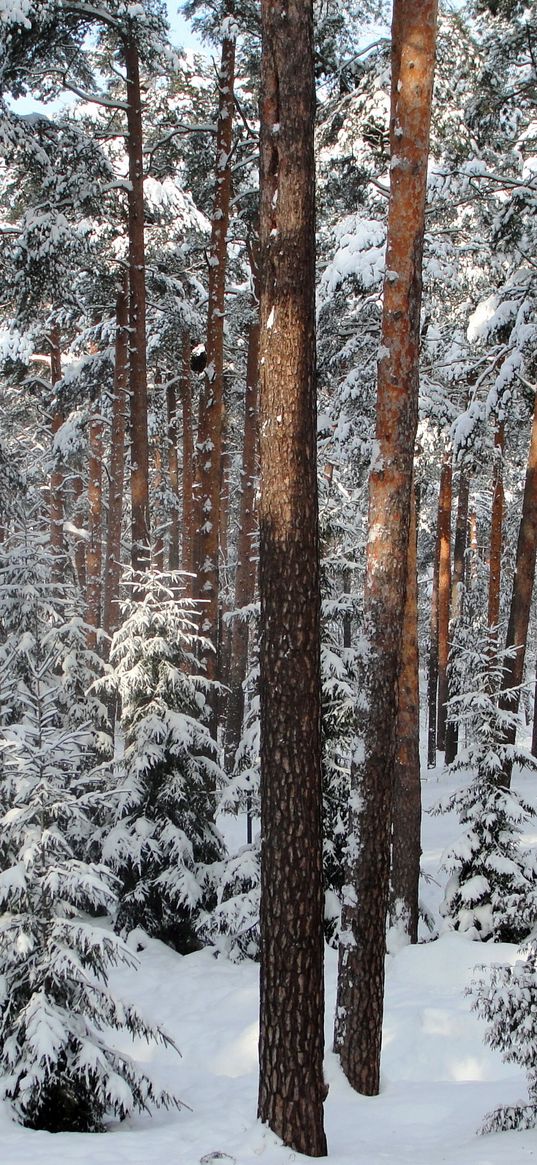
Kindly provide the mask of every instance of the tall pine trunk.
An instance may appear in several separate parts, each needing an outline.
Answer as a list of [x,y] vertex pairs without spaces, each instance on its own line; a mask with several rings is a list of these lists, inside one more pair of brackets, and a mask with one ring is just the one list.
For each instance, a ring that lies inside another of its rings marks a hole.
[[414,491],[412,495],[408,548],[408,557],[401,668],[398,693],[397,736],[392,831],[390,925],[399,931],[399,940],[415,944],[418,940],[420,859],[421,853],[421,795],[419,729],[419,661],[418,650],[416,505]]
[[[535,401],[527,463],[522,509],[517,545],[510,611],[506,640],[506,649],[517,647],[516,654],[504,664],[503,689],[499,702],[499,709],[517,711],[519,704],[519,687],[523,679],[530,610],[534,583],[537,546],[537,395]],[[507,788],[511,787],[512,761],[506,760],[502,772],[502,784]],[[513,727],[506,735],[507,743],[514,744],[517,730]]]
[[428,721],[427,768],[435,768],[437,756],[437,707],[438,685],[438,592],[439,570],[439,539],[437,530],[433,566],[429,626],[428,671],[427,685]]
[[437,718],[437,748],[444,752],[447,717],[448,683],[447,672],[449,653],[449,626],[451,595],[451,518],[452,496],[452,454],[449,448],[445,453],[442,465],[440,482],[438,516],[438,552],[439,556],[438,593],[438,675]]
[[102,571],[102,469],[103,447],[103,425],[100,402],[98,397],[92,404],[89,421],[88,511],[88,540],[86,554],[86,621],[90,629],[87,634],[88,646],[95,650],[97,646],[98,638],[97,632],[101,625]]
[[204,656],[207,675],[214,679],[219,671],[219,560],[221,533],[221,487],[224,408],[224,328],[227,249],[231,194],[231,158],[234,98],[236,24],[229,14],[225,23],[219,77],[219,102],[216,145],[216,179],[209,260],[207,341],[207,362],[200,401],[198,441],[199,524],[196,536],[197,597],[203,600],[202,630],[213,648]]
[[[194,488],[194,454],[191,373],[191,343],[186,331],[183,336],[181,389],[182,417],[182,550],[181,567],[188,575],[192,575],[194,570],[195,511]],[[188,594],[193,594],[193,577],[185,583]]]
[[[257,307],[254,307],[255,317],[250,323],[244,409],[244,430],[239,507],[239,525],[234,600],[235,610],[241,610],[254,602],[256,579],[256,564],[254,556],[254,546],[257,530],[257,521],[255,497],[258,462],[258,372],[260,329]],[[234,617],[232,626],[231,643],[231,659],[226,731],[226,769],[232,771],[236,753],[241,738],[244,710],[244,684],[248,664],[249,624],[247,619]]]
[[347,888],[343,899],[336,1015],[335,1043],[345,1075],[355,1089],[369,1095],[378,1093],[383,1009],[386,917],[388,901],[398,694],[401,671],[414,446],[417,425],[419,348],[425,197],[436,34],[437,0],[394,0],[392,30],[391,145],[390,194],[381,344],[377,391],[376,446],[369,479],[369,524],[364,601],[364,626],[370,649],[364,676],[367,729],[353,760]]
[[503,533],[504,489],[503,482],[503,461],[505,434],[505,424],[502,420],[497,422],[494,441],[493,488],[491,520],[488,601],[487,622],[490,638],[496,642],[500,610],[501,580],[501,568]]
[[169,486],[173,500],[171,505],[169,519],[169,535],[168,564],[171,571],[179,570],[180,561],[179,556],[179,473],[178,462],[177,405],[174,379],[166,383],[167,437],[167,462]]
[[110,637],[116,629],[119,621],[119,594],[121,567],[121,541],[124,483],[126,418],[128,404],[129,340],[128,331],[129,309],[128,272],[124,277],[116,298],[115,358],[110,447],[108,505],[103,596],[103,628]]
[[[132,535],[131,564],[135,572],[142,572],[148,567],[150,552],[149,474],[146,316],[145,259],[143,172],[143,141],[139,57],[135,36],[133,32],[124,40],[124,47],[127,87],[127,148],[129,172],[128,207],[129,261],[129,368],[131,467],[131,521]],[[141,592],[137,589],[134,594],[141,596]]]
[[262,819],[261,882],[260,1064],[258,1114],[286,1144],[297,1151],[317,1157],[327,1153],[323,1124],[323,1064],[324,1030],[320,700],[320,603],[316,457],[315,356],[315,279],[313,17],[311,0],[262,0],[261,215],[260,505],[260,585],[261,813]]
[[[464,586],[468,524],[469,476],[462,467],[459,476],[459,484],[453,558],[453,567],[451,589],[449,640],[449,663],[451,663],[453,651],[457,649],[454,644],[454,637],[457,625],[461,615]],[[458,747],[458,723],[454,720],[447,720],[445,737],[445,764],[451,764],[456,758]],[[452,675],[448,665],[448,699],[457,694],[453,686]]]

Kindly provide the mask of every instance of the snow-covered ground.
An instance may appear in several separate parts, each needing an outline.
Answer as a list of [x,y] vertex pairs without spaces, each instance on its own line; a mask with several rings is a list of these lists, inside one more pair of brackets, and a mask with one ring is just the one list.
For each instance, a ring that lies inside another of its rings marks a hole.
[[[533,1131],[476,1136],[482,1117],[494,1107],[526,1096],[524,1075],[483,1045],[483,1025],[472,1013],[464,991],[475,965],[516,958],[514,947],[476,943],[451,932],[437,940],[402,950],[388,959],[381,1095],[369,1099],[354,1094],[342,1074],[334,1054],[326,1052],[326,1077],[330,1088],[325,1110],[330,1159],[334,1165],[501,1165],[523,1165],[537,1156],[537,1133]],[[7,1107],[0,1107],[0,1162],[7,1165],[111,1165],[289,1165],[306,1159],[281,1146],[276,1137],[256,1120],[257,1064],[257,967],[252,964],[234,965],[206,950],[181,958],[156,941],[148,941],[140,954],[140,971],[114,974],[114,992],[137,1004],[149,1018],[165,1027],[179,1045],[182,1055],[137,1044],[133,1052],[143,1061],[151,1060],[157,1083],[177,1093],[189,1108],[135,1118],[100,1135],[52,1134],[23,1130],[11,1121]],[[427,904],[435,910],[441,895],[440,857],[445,846],[456,836],[457,823],[453,818],[424,815],[423,866],[430,878],[424,890]],[[327,951],[327,997],[326,1042],[330,1049],[337,960],[334,951]],[[426,808],[453,785],[435,773],[423,782],[424,804]],[[521,778],[524,791],[532,800],[537,798],[535,777]]]

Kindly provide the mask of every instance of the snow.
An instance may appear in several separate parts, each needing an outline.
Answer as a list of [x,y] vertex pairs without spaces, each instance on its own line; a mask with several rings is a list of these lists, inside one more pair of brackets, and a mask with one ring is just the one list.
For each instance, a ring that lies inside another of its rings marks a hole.
[[[500,1104],[512,1103],[526,1096],[524,1075],[483,1043],[484,1024],[472,1011],[466,991],[477,965],[516,961],[515,946],[475,942],[463,935],[447,931],[436,941],[403,948],[388,957],[381,1093],[372,1099],[353,1093],[331,1048],[337,969],[337,952],[326,950],[326,1080],[330,1087],[324,1113],[331,1165],[505,1165],[522,1165],[535,1154],[535,1131],[476,1135],[485,1115]],[[22,1129],[11,1121],[7,1107],[0,1104],[0,1138],[5,1165],[54,1165],[59,1156],[68,1165],[209,1165],[295,1165],[305,1159],[283,1147],[276,1136],[256,1119],[257,1071],[258,966],[250,962],[235,965],[207,949],[182,957],[137,929],[128,939],[142,969],[114,969],[109,983],[116,996],[132,1002],[146,1018],[169,1033],[181,1052],[114,1035],[119,1050],[135,1056],[154,1077],[158,1087],[174,1092],[189,1108],[130,1118],[104,1134],[50,1134]],[[436,913],[446,877],[440,871],[441,854],[458,832],[454,814],[432,816],[425,812],[423,845],[424,895],[427,908]],[[454,789],[455,779],[432,772],[422,784],[425,810]],[[532,798],[532,777],[518,778],[524,795]],[[228,824],[235,835],[239,823],[233,817]]]

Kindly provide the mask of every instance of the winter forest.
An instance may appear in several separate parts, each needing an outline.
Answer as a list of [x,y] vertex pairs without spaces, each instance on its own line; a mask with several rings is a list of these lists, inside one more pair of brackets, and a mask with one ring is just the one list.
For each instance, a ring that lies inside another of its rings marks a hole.
[[533,599],[537,540],[537,10],[523,0],[185,0],[181,29],[194,31],[186,50],[161,0],[0,0],[0,1140],[4,1165],[90,1164],[277,1165],[329,1155],[335,1165],[497,1165],[534,1156],[537,1112],[537,608]]

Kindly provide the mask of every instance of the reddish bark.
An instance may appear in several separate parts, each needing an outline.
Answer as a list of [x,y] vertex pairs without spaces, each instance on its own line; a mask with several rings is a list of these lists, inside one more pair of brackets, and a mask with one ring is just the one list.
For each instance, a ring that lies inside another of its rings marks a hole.
[[261,273],[260,448],[261,469],[260,524],[260,623],[261,777],[262,828],[259,1116],[291,1149],[317,1157],[327,1153],[323,1124],[324,1078],[323,902],[321,824],[319,548],[317,514],[315,386],[315,289],[313,16],[311,0],[262,0],[263,57],[262,61],[260,268]]
[[407,571],[413,461],[417,417],[422,261],[427,165],[436,32],[436,0],[395,0],[392,27],[392,77],[390,136],[392,159],[381,351],[378,369],[376,443],[369,484],[369,529],[364,600],[364,621],[370,649],[364,684],[367,724],[362,743],[363,755],[355,757],[352,768],[348,890],[343,900],[335,1039],[344,1072],[354,1088],[369,1095],[378,1093],[384,986],[385,931],[388,900],[398,692],[400,676]]
[[[517,650],[513,658],[506,661],[503,676],[503,690],[499,700],[499,709],[517,711],[519,704],[519,687],[523,680],[530,610],[534,583],[537,546],[537,395],[535,401],[527,463],[522,509],[517,545],[510,611],[506,640],[506,649],[516,646]],[[502,784],[507,788],[511,787],[512,761],[506,760],[502,772]],[[516,730],[514,726],[506,735],[507,743],[515,744]]]
[[430,610],[429,635],[428,680],[428,741],[427,762],[428,768],[436,768],[437,738],[437,700],[438,678],[438,587],[439,565],[439,541],[437,533],[434,558]]
[[449,651],[449,625],[451,594],[451,516],[452,494],[452,459],[451,450],[447,450],[443,459],[440,482],[438,520],[439,560],[438,589],[438,696],[437,719],[437,748],[442,752],[445,748],[448,689],[447,670]]

